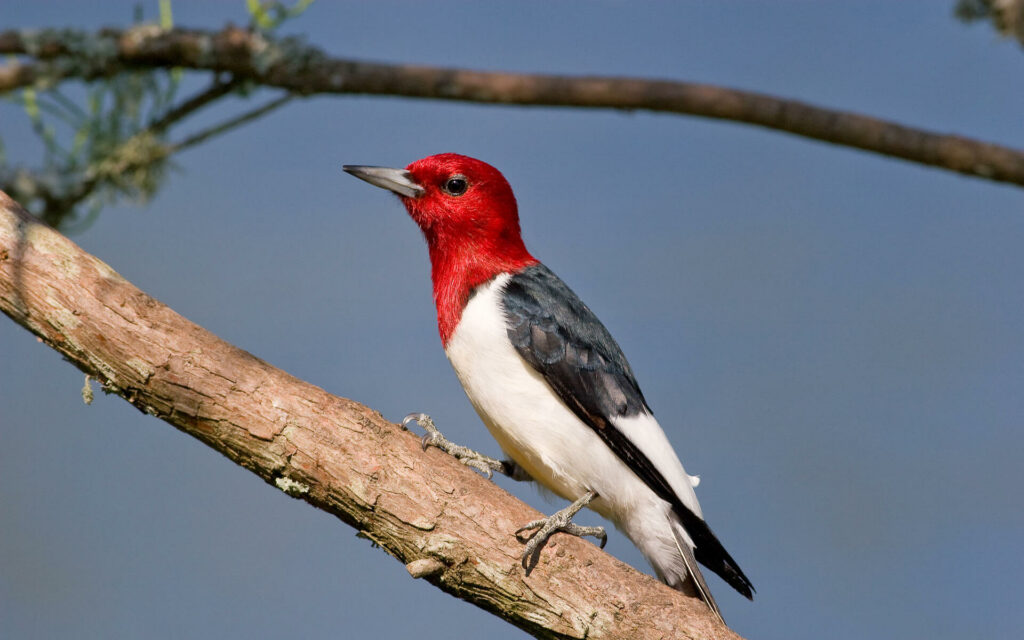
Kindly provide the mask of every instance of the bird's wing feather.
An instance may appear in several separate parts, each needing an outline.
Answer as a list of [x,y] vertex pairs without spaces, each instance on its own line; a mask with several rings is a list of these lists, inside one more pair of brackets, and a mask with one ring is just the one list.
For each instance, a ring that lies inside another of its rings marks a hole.
[[632,439],[614,425],[613,419],[635,416],[650,411],[622,350],[590,309],[550,269],[538,264],[514,274],[505,286],[502,297],[509,338],[520,356],[540,373],[567,406],[604,441],[617,456],[662,499],[669,502],[695,546],[694,553],[697,559],[748,598],[752,597],[752,585],[701,517],[678,496],[664,475]]

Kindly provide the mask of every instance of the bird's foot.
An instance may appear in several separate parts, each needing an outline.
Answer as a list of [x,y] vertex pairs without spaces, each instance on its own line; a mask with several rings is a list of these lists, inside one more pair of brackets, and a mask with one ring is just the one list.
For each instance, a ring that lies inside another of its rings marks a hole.
[[[546,518],[528,523],[515,532],[516,538],[527,543],[522,558],[522,565],[528,576],[538,563],[540,552],[545,545],[550,536],[559,531],[580,537],[585,536],[593,536],[600,539],[600,547],[603,549],[607,541],[607,535],[603,527],[597,526],[592,527],[576,525],[570,521],[581,509],[592,501],[598,495],[594,492],[590,491],[567,507]],[[537,529],[536,533],[527,539],[521,536],[523,532]]]
[[442,450],[459,460],[463,464],[480,471],[490,479],[495,471],[511,476],[514,472],[514,464],[495,459],[463,446],[455,444],[445,438],[437,428],[430,416],[424,413],[412,413],[403,418],[402,425],[405,429],[411,423],[415,422],[426,431],[421,440],[423,449],[433,446]]

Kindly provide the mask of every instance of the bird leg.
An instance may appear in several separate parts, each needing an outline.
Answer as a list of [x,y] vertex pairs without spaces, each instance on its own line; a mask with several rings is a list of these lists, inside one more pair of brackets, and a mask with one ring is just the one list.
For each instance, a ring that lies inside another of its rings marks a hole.
[[463,446],[455,444],[445,438],[437,428],[430,416],[424,413],[411,413],[404,418],[402,422],[403,429],[413,422],[424,428],[426,432],[421,440],[423,449],[432,446],[439,448],[455,458],[465,465],[480,471],[490,479],[496,471],[515,480],[530,480],[528,474],[514,462],[507,460],[502,461],[485,455]]
[[[576,513],[598,496],[595,491],[589,491],[567,507],[546,518],[528,523],[515,532],[517,539],[526,544],[522,559],[522,565],[528,576],[539,560],[540,552],[550,536],[559,531],[580,537],[589,535],[600,539],[600,547],[603,549],[607,541],[607,535],[603,527],[598,526],[592,527],[581,526],[570,522]],[[536,533],[526,540],[519,534],[534,529],[538,529]]]

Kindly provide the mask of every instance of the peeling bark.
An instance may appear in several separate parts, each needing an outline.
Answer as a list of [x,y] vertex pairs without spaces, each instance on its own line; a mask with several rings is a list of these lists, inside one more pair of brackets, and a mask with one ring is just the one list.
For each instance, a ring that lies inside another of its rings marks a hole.
[[539,514],[506,492],[435,448],[423,452],[416,437],[357,402],[328,394],[217,338],[127,282],[111,268],[35,218],[0,191],[0,309],[114,394],[207,444],[290,495],[337,516],[404,564],[411,575],[499,616],[539,638],[693,638],[738,639],[699,601],[674,591],[581,540],[560,534],[551,540],[529,579],[518,562],[522,548],[512,532]]

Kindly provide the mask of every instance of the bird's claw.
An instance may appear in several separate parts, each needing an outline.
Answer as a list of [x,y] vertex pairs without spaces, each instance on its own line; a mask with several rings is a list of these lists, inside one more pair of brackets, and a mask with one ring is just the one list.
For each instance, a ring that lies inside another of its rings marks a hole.
[[427,414],[418,412],[408,414],[404,417],[401,423],[402,427],[408,429],[408,425],[414,422],[423,428],[425,432],[421,439],[421,445],[424,452],[430,445],[447,451],[446,446],[452,446],[452,443],[445,438],[436,427],[431,417]]
[[[556,532],[563,532],[577,537],[592,536],[600,539],[600,548],[604,548],[607,542],[607,534],[604,528],[599,526],[581,526],[570,521],[580,509],[596,497],[596,493],[590,491],[571,505],[546,518],[530,522],[516,531],[515,535],[520,542],[526,542],[521,562],[528,576],[539,560],[539,555],[549,538]],[[538,530],[531,537],[523,537],[521,533],[533,530]]]
[[500,461],[472,450],[467,447],[455,444],[445,438],[437,428],[430,416],[424,413],[410,413],[402,421],[403,428],[407,428],[410,423],[415,422],[427,432],[421,437],[421,444],[424,451],[431,446],[438,448],[454,457],[463,464],[481,472],[488,478],[493,478],[493,471],[505,472],[505,465]]
[[433,426],[432,420],[428,414],[418,412],[414,412],[406,415],[401,422],[401,426],[407,430],[409,424],[415,422],[421,426],[428,422]]

